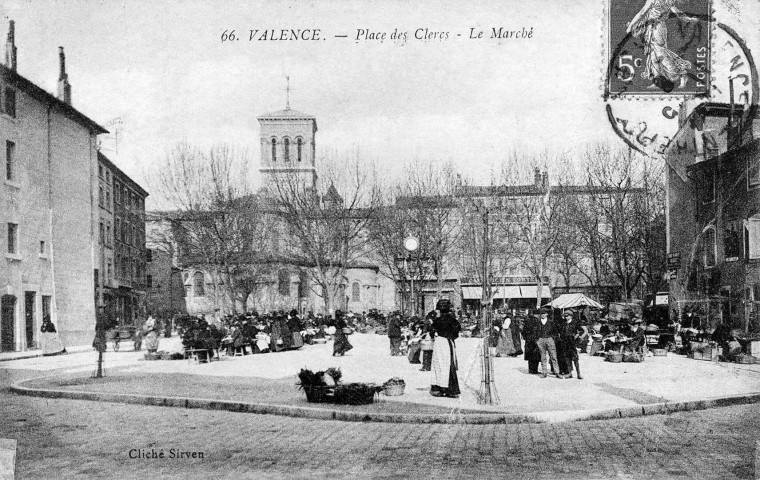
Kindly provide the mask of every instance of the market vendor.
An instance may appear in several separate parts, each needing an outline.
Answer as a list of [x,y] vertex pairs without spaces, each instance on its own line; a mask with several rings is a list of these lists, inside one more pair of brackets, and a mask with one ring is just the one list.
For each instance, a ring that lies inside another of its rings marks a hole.
[[455,343],[456,338],[458,338],[461,326],[452,312],[451,300],[441,298],[436,305],[437,316],[433,321],[432,327],[436,335],[436,339],[433,346],[433,353],[432,366],[433,378],[430,392],[432,396],[457,398],[460,394],[457,372],[457,361]]

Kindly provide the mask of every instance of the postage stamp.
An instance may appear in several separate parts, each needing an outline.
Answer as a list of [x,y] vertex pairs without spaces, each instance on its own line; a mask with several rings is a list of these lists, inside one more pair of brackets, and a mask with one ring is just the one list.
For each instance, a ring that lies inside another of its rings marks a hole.
[[606,92],[610,96],[633,95],[656,96],[667,95],[708,95],[710,91],[711,0],[608,0],[608,42],[607,49],[609,53]]

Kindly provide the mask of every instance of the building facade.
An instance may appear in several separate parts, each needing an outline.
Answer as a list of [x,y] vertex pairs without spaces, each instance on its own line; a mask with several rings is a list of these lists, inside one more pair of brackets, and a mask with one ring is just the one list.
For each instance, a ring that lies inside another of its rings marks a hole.
[[65,57],[61,47],[58,97],[49,93],[17,73],[14,26],[11,22],[6,48],[6,63],[0,67],[0,138],[2,145],[3,181],[0,185],[0,249],[0,348],[4,351],[36,348],[42,319],[50,316],[66,346],[92,343],[95,323],[94,276],[97,220],[99,216],[97,203],[97,135],[107,131],[71,105],[71,89],[65,69]]
[[102,153],[98,151],[98,257],[94,276],[96,283],[95,296],[97,305],[103,307],[105,315],[121,326],[136,326],[139,318],[146,315],[147,264],[145,203],[148,193]]
[[760,332],[758,313],[760,297],[760,142],[755,110],[746,106],[717,103],[701,103],[688,112],[685,107],[680,116],[680,129],[666,151],[668,168],[667,211],[668,266],[670,282],[670,303],[671,316],[680,320],[684,325],[707,329],[723,324],[746,331]]

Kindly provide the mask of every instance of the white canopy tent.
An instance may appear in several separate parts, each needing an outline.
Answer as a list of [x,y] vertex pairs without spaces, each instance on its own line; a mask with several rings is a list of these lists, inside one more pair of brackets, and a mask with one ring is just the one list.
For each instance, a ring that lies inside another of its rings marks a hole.
[[592,308],[604,308],[601,304],[580,293],[575,293],[571,294],[563,294],[558,297],[544,306],[547,306],[558,309],[564,309],[588,306]]

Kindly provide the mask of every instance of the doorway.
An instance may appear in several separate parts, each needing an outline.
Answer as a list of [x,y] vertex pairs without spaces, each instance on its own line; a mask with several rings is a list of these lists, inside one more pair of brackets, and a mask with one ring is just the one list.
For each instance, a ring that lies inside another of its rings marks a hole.
[[34,343],[35,321],[35,308],[36,292],[30,291],[25,291],[25,324],[26,344],[26,348],[30,349],[35,347]]
[[0,351],[14,351],[14,339],[15,335],[14,326],[16,297],[12,295],[3,295],[0,299]]

